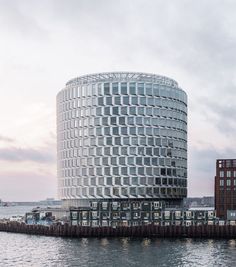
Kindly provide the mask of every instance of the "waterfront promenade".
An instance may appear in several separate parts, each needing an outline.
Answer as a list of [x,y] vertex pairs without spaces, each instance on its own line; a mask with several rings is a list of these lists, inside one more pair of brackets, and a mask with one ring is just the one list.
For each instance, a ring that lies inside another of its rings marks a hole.
[[236,238],[236,225],[211,225],[185,226],[177,226],[173,225],[167,226],[149,225],[126,227],[118,227],[114,228],[110,227],[102,227],[72,226],[68,224],[62,225],[53,225],[49,226],[37,225],[28,225],[23,223],[12,222],[0,223],[0,231],[6,232],[19,233],[34,235],[56,236],[61,237],[73,237],[77,238],[84,237],[143,237],[178,238],[227,238],[229,239]]

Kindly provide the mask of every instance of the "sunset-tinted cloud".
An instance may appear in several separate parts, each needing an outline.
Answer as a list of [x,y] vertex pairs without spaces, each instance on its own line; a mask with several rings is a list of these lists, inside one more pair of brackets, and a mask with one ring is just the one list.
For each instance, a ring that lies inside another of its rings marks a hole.
[[0,148],[0,160],[9,161],[32,161],[42,163],[50,163],[55,162],[55,151],[43,149],[41,150],[31,149],[33,148],[29,149],[17,148],[14,147],[10,148]]

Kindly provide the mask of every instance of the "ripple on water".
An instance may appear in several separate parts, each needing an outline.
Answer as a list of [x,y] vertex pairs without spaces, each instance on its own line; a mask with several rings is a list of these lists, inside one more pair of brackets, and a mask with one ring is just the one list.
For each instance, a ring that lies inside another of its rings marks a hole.
[[137,266],[146,266],[144,267],[155,266],[233,266],[236,260],[236,240],[221,240],[165,239],[131,238],[100,238],[102,239],[93,238],[89,239],[85,238],[79,239],[59,238],[8,233],[0,232],[0,266],[12,266],[35,267],[40,266],[61,267],[59,266],[68,267],[74,266],[87,267],[94,266],[98,267],[111,266],[120,266],[124,267]]

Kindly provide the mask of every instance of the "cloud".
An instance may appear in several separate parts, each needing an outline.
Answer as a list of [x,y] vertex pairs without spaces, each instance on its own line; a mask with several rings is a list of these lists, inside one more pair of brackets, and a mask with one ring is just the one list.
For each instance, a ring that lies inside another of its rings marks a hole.
[[195,196],[214,195],[214,180],[216,168],[216,159],[225,159],[236,158],[236,153],[234,149],[229,147],[224,149],[220,149],[209,144],[203,143],[200,147],[194,146],[190,147],[189,152],[189,167],[190,165],[188,176],[188,191],[190,196]]
[[[213,194],[214,187],[212,181],[215,169],[215,158],[220,157],[234,157],[233,149],[236,145],[235,137],[236,133],[235,114],[236,90],[236,19],[235,14],[236,2],[232,0],[181,0],[177,1],[169,0],[135,0],[99,1],[73,0],[69,2],[64,0],[37,1],[14,0],[10,1],[0,0],[0,31],[1,35],[0,52],[0,78],[1,98],[0,112],[5,128],[4,135],[17,139],[17,145],[30,148],[5,148],[0,150],[0,159],[11,162],[19,161],[51,162],[56,159],[52,149],[35,148],[35,144],[49,146],[55,138],[55,114],[48,112],[44,117],[45,110],[55,110],[55,96],[68,80],[76,76],[88,73],[119,70],[151,72],[168,76],[176,80],[188,94],[189,106],[189,165],[190,191],[195,195],[201,194],[201,186],[205,188],[205,194]],[[45,103],[33,112],[32,104],[39,102]],[[0,141],[8,143],[7,139],[0,137]],[[40,141],[48,139],[47,145]],[[202,184],[197,186],[200,179]]]
[[12,143],[15,142],[15,139],[1,135],[0,136],[0,142]]
[[[32,16],[33,6],[27,5],[26,1],[17,1],[19,0],[11,1],[6,1],[2,0],[0,4],[1,8],[0,9],[0,20],[1,24],[0,29],[2,28],[2,31],[5,31],[7,29],[8,34],[16,34],[18,37],[27,39],[31,38],[32,39],[38,40],[40,39],[41,41],[47,38],[47,32],[38,21],[37,16]],[[38,7],[40,10],[40,5]],[[36,10],[34,10],[35,15]],[[29,9],[30,6],[30,11]]]
[[57,196],[56,177],[55,175],[46,175],[48,174],[34,172],[30,170],[21,171],[15,170],[0,173],[0,180],[1,184],[0,189],[0,196],[3,201],[36,201],[44,199],[48,197],[52,197],[56,198]]
[[24,161],[32,161],[40,163],[54,163],[55,161],[55,155],[51,149],[41,149],[23,148],[18,148],[14,147],[12,148],[1,148],[0,151],[0,160],[7,161],[15,161],[19,162]]
[[200,99],[199,103],[201,103],[203,111],[209,123],[213,124],[217,129],[220,132],[225,135],[230,136],[235,136],[236,132],[236,123],[235,125],[236,117],[236,107],[234,104],[233,97],[234,99],[234,94],[231,93],[231,97],[232,99],[231,101],[227,101],[226,97],[224,95],[224,98],[219,101],[204,98]]

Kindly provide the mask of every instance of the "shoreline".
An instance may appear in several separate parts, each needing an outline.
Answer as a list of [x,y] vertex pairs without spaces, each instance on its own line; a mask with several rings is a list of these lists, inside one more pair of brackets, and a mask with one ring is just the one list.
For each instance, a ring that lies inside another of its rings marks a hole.
[[24,234],[35,235],[58,237],[83,238],[96,237],[135,237],[158,238],[196,238],[225,239],[231,239],[236,238],[236,225],[212,225],[186,226],[173,226],[175,225],[165,226],[149,225],[126,227],[118,227],[114,228],[110,227],[101,227],[79,226],[72,226],[68,224],[62,225],[53,225],[49,226],[39,225],[28,225],[23,223],[12,222],[0,223],[0,232],[20,233]]

